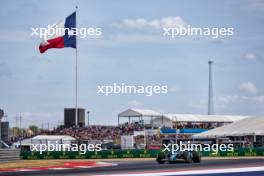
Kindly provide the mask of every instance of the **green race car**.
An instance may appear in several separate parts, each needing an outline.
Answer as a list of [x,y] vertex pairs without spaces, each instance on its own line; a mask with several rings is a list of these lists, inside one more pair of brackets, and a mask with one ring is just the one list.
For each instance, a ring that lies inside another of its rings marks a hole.
[[156,161],[160,164],[164,164],[166,162],[170,163],[174,163],[178,161],[184,161],[189,163],[193,162],[196,163],[200,163],[201,161],[201,157],[199,153],[200,152],[194,151],[177,151],[179,152],[169,153],[161,153],[157,155]]
[[[160,164],[164,164],[166,162],[170,163],[174,163],[180,161],[188,162],[189,163],[193,162],[196,163],[200,163],[201,161],[201,156],[199,152],[197,151],[181,151],[179,150],[175,151],[172,150],[168,151],[162,152],[157,155],[156,161]],[[169,139],[171,140],[166,139],[168,140],[163,140],[163,142],[161,143],[168,145],[169,142],[170,144],[173,140]]]

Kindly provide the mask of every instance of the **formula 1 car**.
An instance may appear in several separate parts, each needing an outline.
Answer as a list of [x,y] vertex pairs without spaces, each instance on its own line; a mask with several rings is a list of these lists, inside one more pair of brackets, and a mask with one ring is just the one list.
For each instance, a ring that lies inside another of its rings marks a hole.
[[164,164],[166,162],[171,163],[175,163],[181,161],[187,162],[189,163],[193,162],[196,163],[200,163],[201,161],[201,156],[199,152],[197,151],[170,151],[168,152],[163,152],[158,154],[156,160],[159,164]]
[[199,152],[195,151],[180,151],[172,153],[165,154],[167,153],[162,153],[158,154],[156,160],[159,164],[163,164],[167,161],[169,163],[174,163],[181,160],[189,163],[193,162],[196,163],[200,163],[201,159]]

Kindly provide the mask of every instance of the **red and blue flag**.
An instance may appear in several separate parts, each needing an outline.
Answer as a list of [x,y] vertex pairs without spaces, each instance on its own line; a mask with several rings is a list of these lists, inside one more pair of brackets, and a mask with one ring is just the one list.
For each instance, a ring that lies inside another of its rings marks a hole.
[[76,12],[74,12],[66,18],[66,19],[59,22],[51,27],[49,33],[47,30],[43,43],[42,41],[40,45],[39,48],[40,53],[44,53],[47,50],[53,48],[63,48],[67,47],[76,48]]

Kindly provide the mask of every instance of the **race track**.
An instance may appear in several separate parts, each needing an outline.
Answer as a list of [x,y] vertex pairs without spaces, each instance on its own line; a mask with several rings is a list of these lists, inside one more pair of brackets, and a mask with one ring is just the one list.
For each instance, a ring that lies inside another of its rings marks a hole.
[[[36,176],[53,175],[61,176],[68,175],[81,175],[85,176],[92,175],[112,175],[119,174],[123,175],[132,174],[145,174],[156,175],[153,173],[168,173],[168,175],[174,175],[169,173],[172,171],[176,172],[183,171],[192,171],[195,173],[191,175],[198,175],[194,172],[204,170],[219,170],[229,168],[238,168],[236,169],[261,166],[264,167],[264,161],[263,157],[258,159],[214,159],[204,160],[200,163],[185,163],[181,162],[173,164],[163,164],[161,165],[156,163],[154,159],[152,160],[146,160],[142,161],[138,160],[130,161],[127,160],[123,161],[117,161],[111,160],[111,163],[117,163],[116,166],[103,167],[93,168],[82,168],[66,170],[51,170],[41,171],[27,172],[29,171],[6,173],[0,173],[0,175],[38,175]],[[250,174],[256,176],[264,175],[264,171],[251,171]],[[238,173],[236,174],[232,173],[232,175],[250,175],[248,173],[242,174],[244,173]],[[228,175],[228,173],[220,174],[213,174],[213,176],[219,175],[224,176]],[[110,161],[105,160],[106,163]]]

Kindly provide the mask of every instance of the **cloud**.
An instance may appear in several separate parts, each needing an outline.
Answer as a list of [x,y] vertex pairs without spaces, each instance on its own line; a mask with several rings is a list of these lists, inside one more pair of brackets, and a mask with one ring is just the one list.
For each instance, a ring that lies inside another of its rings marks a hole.
[[243,92],[249,93],[251,94],[255,94],[259,91],[258,90],[255,85],[251,82],[244,82],[240,84],[239,89]]
[[217,102],[219,102],[219,103],[224,105],[236,102],[241,98],[238,96],[222,96],[217,98]]
[[155,34],[150,32],[150,33],[143,32],[141,33],[137,31],[126,32],[122,31],[117,31],[119,32],[112,33],[105,37],[99,40],[94,41],[90,41],[85,45],[90,46],[107,47],[123,45],[124,44],[144,44],[148,43],[155,44],[174,44],[178,43],[183,44],[189,44],[195,41],[191,38],[185,38],[181,37],[175,38],[172,40],[169,38],[163,37],[162,34]]
[[178,87],[174,86],[170,86],[172,87],[169,87],[169,92],[173,92],[173,93],[178,91]]
[[224,40],[219,38],[215,39],[205,35],[178,35],[174,38],[168,37],[164,37],[164,28],[179,28],[180,26],[184,28],[188,26],[193,26],[187,23],[181,16],[169,16],[167,17],[163,17],[152,19],[141,18],[133,19],[124,19],[118,22],[111,24],[113,25],[109,28],[110,30],[107,37],[105,37],[103,41],[104,45],[108,41],[113,42],[118,44],[123,43],[145,43],[174,44],[178,42],[190,42],[190,43],[203,41],[206,40],[215,44],[223,44]]
[[158,30],[163,28],[174,27],[185,26],[186,24],[186,23],[180,16],[177,16],[173,17],[166,17],[158,19],[147,20],[143,18],[133,19],[125,19],[120,23],[116,23],[113,25],[119,28],[132,29],[141,29],[139,30],[146,29],[154,29]]
[[218,97],[217,102],[221,104],[221,105],[225,105],[237,103],[259,103],[264,104],[264,95],[256,96],[242,96],[234,95],[232,96],[224,96]]
[[243,58],[244,59],[248,61],[252,61],[257,60],[257,56],[255,54],[251,53],[246,53]]
[[239,107],[245,105],[248,107],[255,106],[260,106],[264,105],[264,95],[256,95],[258,92],[258,90],[256,86],[251,82],[244,82],[239,85],[239,90],[245,93],[250,94],[248,95],[233,95],[221,96],[216,98],[216,103],[215,103],[218,109],[226,108],[232,105],[239,105]]
[[133,100],[128,102],[128,106],[135,107],[140,107],[144,104],[143,103],[137,100]]
[[164,37],[163,32],[164,34],[164,28],[177,28],[181,26],[186,28],[189,24],[180,16],[170,16],[166,17],[162,17],[153,19],[140,18],[134,19],[124,19],[118,22],[113,23],[105,30],[109,30],[106,35],[102,37],[96,42],[92,41],[91,43],[94,47],[95,44],[99,46],[106,46],[119,45],[125,43],[131,44],[138,43],[147,43],[168,44],[172,44],[179,43],[183,44],[183,42],[187,43],[200,42],[206,40],[214,43],[221,44],[225,41],[218,38],[219,39],[213,39],[209,37],[204,36],[192,35],[180,35],[172,39],[172,38],[168,37]]

